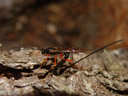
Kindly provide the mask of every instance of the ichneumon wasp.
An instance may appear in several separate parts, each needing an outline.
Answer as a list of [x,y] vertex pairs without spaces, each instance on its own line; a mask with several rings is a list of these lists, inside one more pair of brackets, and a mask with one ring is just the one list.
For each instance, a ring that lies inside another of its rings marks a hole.
[[[68,59],[70,53],[78,52],[81,50],[79,49],[70,48],[68,49],[53,47],[49,47],[45,49],[42,49],[42,54],[46,54],[47,56],[41,64],[41,67],[44,63],[44,62],[48,60],[49,56],[54,56],[54,64],[55,68],[53,69],[53,73],[56,75],[62,74],[66,69],[70,68],[74,65],[88,57],[101,50],[105,49],[105,48],[110,46],[118,42],[121,42],[123,40],[118,40],[114,42],[113,42],[102,47],[92,52],[80,59],[78,61],[74,62],[73,61],[73,60]],[[62,72],[57,73],[58,68],[62,67],[63,63],[67,62],[65,61],[72,62],[74,63],[72,63],[68,66],[64,66],[66,67],[62,70],[60,71]],[[58,54],[62,60],[63,61],[60,61],[57,65],[57,58]]]
[[[68,59],[68,56],[70,52],[71,54],[71,50],[70,49],[66,50],[64,50],[64,48],[50,47],[49,47],[45,49],[42,49],[42,54],[47,54],[47,58],[45,58],[45,59],[41,64],[41,65],[47,60],[50,55],[55,56],[55,61],[54,59],[55,62],[54,64],[56,67],[57,63],[56,65],[57,62],[56,61],[58,53],[59,55],[60,56],[62,60],[72,62],[72,60]],[[65,55],[64,59],[63,56],[63,55]]]

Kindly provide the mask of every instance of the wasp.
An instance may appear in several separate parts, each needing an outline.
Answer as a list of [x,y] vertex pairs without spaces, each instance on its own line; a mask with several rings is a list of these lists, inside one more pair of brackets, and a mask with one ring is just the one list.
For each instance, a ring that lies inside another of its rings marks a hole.
[[[113,42],[102,47],[90,53],[82,58],[75,62],[72,61],[74,60],[68,59],[70,53],[72,53],[76,52],[80,54],[81,52],[81,50],[80,49],[70,48],[65,49],[65,48],[51,47],[45,48],[47,49],[42,49],[41,53],[42,51],[42,54],[46,54],[47,56],[43,61],[41,64],[41,67],[44,63],[45,62],[46,62],[50,56],[54,56],[54,65],[55,67],[54,72],[56,73],[58,72],[56,72],[58,68],[62,67],[63,63],[66,61],[71,62],[71,65],[64,68],[64,70],[65,70],[71,67],[79,62],[92,55],[95,53],[104,49],[107,47],[108,47],[118,42],[121,42],[123,40],[118,40],[114,42]],[[57,58],[58,54],[62,60],[63,61],[59,61],[61,62],[57,64]]]

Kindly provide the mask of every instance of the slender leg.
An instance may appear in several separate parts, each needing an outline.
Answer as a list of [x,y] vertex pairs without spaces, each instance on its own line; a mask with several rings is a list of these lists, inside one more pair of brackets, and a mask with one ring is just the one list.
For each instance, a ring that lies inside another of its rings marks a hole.
[[1,75],[0,73],[0,77],[4,76],[5,74],[3,72]]
[[56,67],[56,65],[57,55],[55,57],[55,63],[54,63]]
[[[57,75],[61,74],[61,70],[63,70],[63,68],[61,68],[63,64],[67,61],[70,62],[74,61],[72,60],[67,59],[69,55],[69,53],[65,53],[63,58],[63,54],[61,53],[59,54],[62,60],[59,62],[58,63],[54,69],[53,72],[53,74]],[[56,57],[55,56],[55,58],[56,58]]]
[[60,55],[61,59],[66,61],[72,62],[73,60],[68,59],[64,59],[63,56],[63,54],[61,52]]
[[45,59],[44,59],[40,65],[40,68],[48,58],[50,56],[49,53]]

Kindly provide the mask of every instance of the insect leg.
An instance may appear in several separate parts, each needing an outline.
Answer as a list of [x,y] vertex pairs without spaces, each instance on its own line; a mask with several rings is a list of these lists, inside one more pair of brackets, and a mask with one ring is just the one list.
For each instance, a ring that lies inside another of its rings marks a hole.
[[57,55],[55,57],[55,63],[54,63],[56,67],[56,65]]
[[67,61],[72,62],[73,60],[63,58],[63,54],[61,52],[60,55],[61,59]]
[[[63,67],[64,69],[63,64],[67,61],[72,62],[74,60],[69,60],[68,58],[70,53],[69,52],[65,52],[62,54],[63,53],[59,53],[60,56],[62,60],[59,62],[58,63],[54,69],[53,72],[54,75],[59,75],[63,72],[60,71],[63,71]],[[64,56],[64,57],[63,58],[63,56]]]
[[44,59],[40,65],[40,67],[44,64],[45,60],[46,62],[47,60],[50,55],[48,54],[46,58]]

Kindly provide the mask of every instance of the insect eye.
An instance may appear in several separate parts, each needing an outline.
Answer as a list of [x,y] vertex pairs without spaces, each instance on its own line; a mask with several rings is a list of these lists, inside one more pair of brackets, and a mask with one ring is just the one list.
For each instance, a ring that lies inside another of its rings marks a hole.
[[46,50],[44,49],[42,49],[41,53],[44,54],[46,53]]

